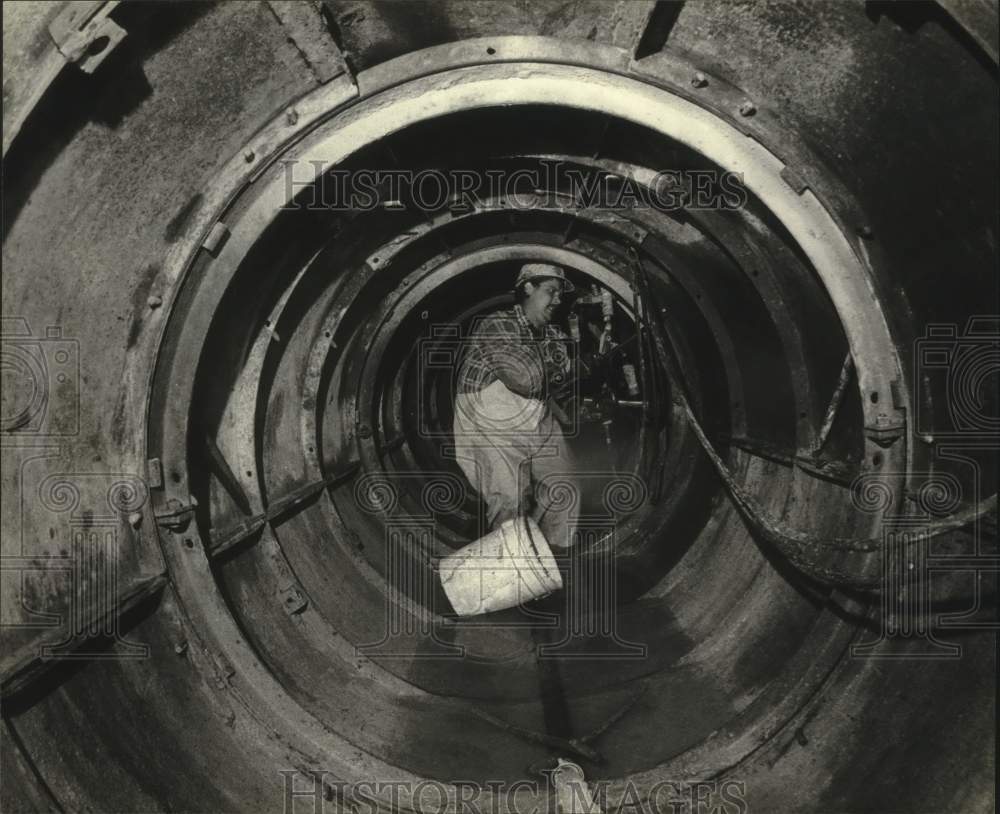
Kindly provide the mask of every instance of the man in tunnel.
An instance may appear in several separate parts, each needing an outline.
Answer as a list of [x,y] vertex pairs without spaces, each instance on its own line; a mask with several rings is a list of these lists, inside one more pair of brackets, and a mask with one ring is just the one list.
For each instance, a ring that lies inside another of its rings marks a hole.
[[551,546],[561,550],[572,546],[579,501],[574,474],[577,468],[563,429],[569,420],[559,402],[571,387],[567,335],[551,321],[564,295],[574,289],[560,266],[542,263],[528,263],[521,268],[514,283],[515,305],[480,318],[467,340],[459,363],[456,386],[454,433],[458,464],[486,503],[487,528],[494,529],[506,520],[525,515],[534,518]]

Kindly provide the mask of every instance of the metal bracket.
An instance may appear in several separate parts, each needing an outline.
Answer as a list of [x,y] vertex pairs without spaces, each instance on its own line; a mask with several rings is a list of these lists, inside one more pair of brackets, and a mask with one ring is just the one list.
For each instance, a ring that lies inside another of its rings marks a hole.
[[120,0],[98,0],[94,2],[68,3],[66,8],[49,23],[49,33],[57,49],[68,62],[75,64],[85,73],[94,73],[100,65],[126,36],[126,31],[110,19],[109,15],[117,6]]
[[308,605],[308,601],[297,585],[292,584],[280,590],[280,594],[282,598],[282,604],[287,614],[292,615],[298,614],[305,610]]
[[865,426],[865,434],[867,438],[883,448],[890,446],[904,435],[906,427],[905,414],[901,413],[892,416],[880,412],[876,417],[875,422]]
[[167,503],[167,510],[155,513],[156,523],[160,526],[173,531],[180,531],[187,527],[198,504],[196,499],[192,495],[190,504],[184,504],[175,498],[170,498]]
[[231,678],[236,674],[236,670],[224,655],[220,653],[215,653],[210,651],[209,654],[214,663],[215,681],[216,687],[223,691],[230,683]]
[[780,172],[780,176],[796,194],[800,195],[809,188],[809,184],[802,176],[789,166],[785,165]]
[[161,459],[157,458],[152,458],[147,460],[147,480],[149,488],[154,489],[163,489],[163,471]]
[[220,221],[215,223],[203,242],[202,247],[211,254],[215,255],[228,238],[230,231],[228,227]]

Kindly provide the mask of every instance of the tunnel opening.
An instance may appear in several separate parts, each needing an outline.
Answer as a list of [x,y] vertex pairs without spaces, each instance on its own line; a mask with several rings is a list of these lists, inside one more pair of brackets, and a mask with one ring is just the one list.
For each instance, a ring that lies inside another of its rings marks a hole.
[[[584,206],[566,187],[525,184],[471,203],[449,197],[430,211],[379,189],[378,206],[286,208],[252,240],[214,312],[199,354],[187,445],[202,537],[211,541],[212,578],[257,657],[295,701],[352,745],[419,776],[516,779],[547,758],[537,734],[551,727],[551,667],[536,655],[536,639],[565,609],[545,600],[479,620],[456,619],[435,578],[435,561],[483,533],[480,501],[447,453],[455,356],[444,353],[478,316],[510,302],[512,273],[525,261],[559,262],[595,305],[609,292],[614,330],[623,342],[637,331],[634,248],[664,313],[690,398],[744,486],[791,523],[821,528],[852,523],[846,483],[862,465],[861,399],[852,388],[827,442],[844,469],[809,473],[786,463],[814,452],[825,405],[849,344],[825,288],[778,218],[752,194],[738,212]],[[646,355],[647,376],[635,399],[621,397],[628,384],[619,365],[607,409],[574,437],[596,478],[585,500],[612,509],[591,516],[592,535],[562,567],[572,584],[607,587],[601,601],[580,609],[583,625],[554,637],[558,703],[565,705],[563,742],[600,730],[607,752],[576,751],[599,779],[655,770],[743,714],[758,697],[840,642],[844,623],[825,605],[829,589],[807,583],[748,535],[670,398],[673,385]],[[473,167],[536,178],[557,159],[590,177],[643,184],[666,160],[685,170],[722,171],[693,150],[642,127],[551,105],[453,113],[379,139],[336,166],[348,175],[373,168]],[[296,190],[300,200],[327,201],[342,177],[329,174]],[[665,420],[645,424],[626,401],[647,402]],[[276,504],[266,522],[241,535],[241,523]],[[641,723],[626,714],[636,704],[643,712]],[[450,160],[444,144],[463,146]],[[585,320],[600,322],[600,305]]]

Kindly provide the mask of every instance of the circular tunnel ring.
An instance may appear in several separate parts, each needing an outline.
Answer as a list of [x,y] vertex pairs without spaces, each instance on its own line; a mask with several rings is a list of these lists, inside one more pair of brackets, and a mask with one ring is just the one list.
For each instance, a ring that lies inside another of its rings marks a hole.
[[[825,283],[847,329],[863,391],[888,393],[891,382],[901,378],[894,345],[866,269],[819,200],[810,192],[794,194],[781,178],[782,163],[761,147],[699,107],[628,79],[590,70],[538,64],[466,69],[413,82],[392,98],[380,98],[370,111],[364,101],[348,112],[333,132],[299,154],[337,163],[361,145],[423,119],[489,104],[546,104],[592,110],[634,121],[685,143],[727,169],[743,172],[748,187],[780,218],[813,263]],[[244,676],[253,675],[257,698],[287,724],[298,720],[298,733],[309,752],[317,750],[343,767],[345,777],[365,776],[398,777],[404,774],[373,759],[361,759],[355,750],[345,754],[319,723],[302,713],[252,655],[220,605],[216,613],[200,614],[201,627],[222,626],[215,630],[217,640],[238,662]],[[247,247],[281,207],[284,197],[273,181],[232,228],[232,239],[222,248],[212,270],[212,295],[199,300],[196,308],[212,310],[238,266]],[[162,453],[175,470],[180,470],[187,428],[184,411],[190,402],[190,365],[173,365],[169,371],[158,370],[158,382],[166,372],[166,414],[161,417],[162,438],[152,437],[150,447]],[[183,561],[169,555],[176,576],[188,585],[178,588],[186,604],[219,603],[204,595],[211,592],[211,575],[206,562]],[[199,320],[185,320],[176,339],[181,352],[171,361],[195,360]],[[183,476],[165,488],[162,499],[185,497]],[[887,452],[885,470],[900,469],[901,443]]]
[[[371,330],[364,335],[362,345],[369,349],[361,373],[354,379],[361,383],[356,395],[355,402],[359,417],[364,405],[377,405],[378,372],[382,365],[385,352],[400,318],[413,310],[440,285],[479,267],[503,261],[537,261],[555,263],[566,268],[574,269],[598,281],[618,296],[626,313],[631,314],[631,289],[624,279],[590,257],[570,249],[536,243],[505,244],[481,248],[413,273],[408,277],[404,292],[395,300],[387,301],[371,321]],[[357,437],[362,460],[370,469],[380,468],[382,461],[379,452],[378,431],[367,437]]]

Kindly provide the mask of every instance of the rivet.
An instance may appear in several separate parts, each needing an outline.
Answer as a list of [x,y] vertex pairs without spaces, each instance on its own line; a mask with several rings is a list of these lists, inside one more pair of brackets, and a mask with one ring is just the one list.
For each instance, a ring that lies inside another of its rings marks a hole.
[[701,72],[697,72],[691,79],[691,84],[696,88],[703,88],[709,84],[707,77]]
[[183,655],[187,651],[188,645],[186,641],[182,641],[174,646],[174,651],[178,656]]
[[162,304],[162,298],[159,296],[153,295],[147,298],[147,304],[150,309],[154,309],[159,308]]
[[872,238],[874,233],[871,227],[866,224],[864,224],[858,227],[858,234],[862,237],[868,239]]
[[129,515],[128,520],[130,525],[134,528],[139,528],[142,523],[143,515],[139,512],[134,512]]
[[757,111],[756,107],[753,102],[746,100],[740,104],[738,109],[741,116],[748,117],[753,116]]
[[299,116],[296,110],[292,108],[286,115],[286,121],[289,126],[294,126],[298,121]]
[[251,150],[245,151],[243,156],[246,163],[250,163],[254,161],[255,157],[255,153]]

